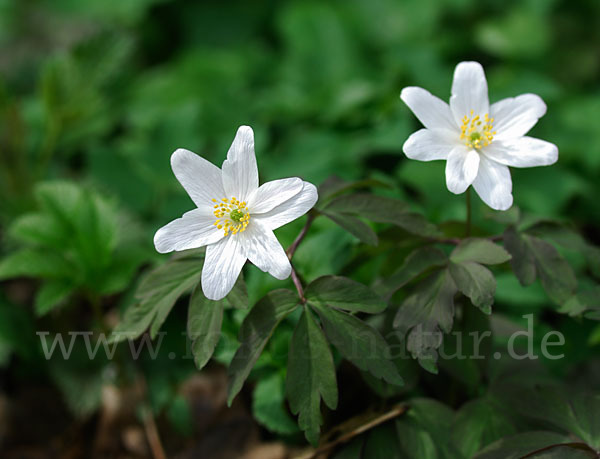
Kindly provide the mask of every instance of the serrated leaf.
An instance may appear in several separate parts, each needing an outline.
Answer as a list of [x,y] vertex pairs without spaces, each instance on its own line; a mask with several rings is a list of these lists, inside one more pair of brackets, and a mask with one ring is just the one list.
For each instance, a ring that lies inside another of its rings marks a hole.
[[503,263],[511,259],[511,255],[502,247],[493,242],[488,239],[478,238],[468,238],[460,242],[450,255],[450,260],[456,263],[467,262],[473,262],[490,265],[499,264]]
[[371,289],[364,285],[351,279],[340,276],[322,276],[308,285],[305,291],[305,296],[307,300],[319,305],[327,305],[353,312],[379,313],[385,309],[386,303],[375,294]]
[[427,246],[415,250],[408,255],[401,267],[382,283],[381,289],[386,291],[388,297],[392,295],[396,291],[426,271],[431,268],[444,266],[447,262],[447,256],[440,250],[433,247]]
[[74,291],[74,286],[69,280],[59,279],[54,280],[47,280],[41,287],[36,294],[35,307],[35,312],[38,317],[40,317],[46,314],[59,305]]
[[404,203],[395,199],[375,195],[368,193],[356,193],[336,198],[327,205],[324,210],[327,211],[345,214],[351,214],[363,217],[375,222],[386,223],[393,223],[396,218],[407,211],[407,205]]
[[298,426],[303,430],[308,441],[314,445],[318,443],[322,418],[320,407],[321,397],[329,408],[336,409],[338,400],[338,393],[334,363],[330,349],[321,329],[315,320],[308,307],[304,307],[303,313],[294,331],[290,345],[288,361],[286,384],[286,392],[292,413],[298,415]]
[[524,240],[514,227],[509,227],[505,232],[503,238],[505,247],[512,256],[511,262],[511,266],[520,283],[524,286],[530,285],[535,281],[536,273],[534,258],[532,254]]
[[202,369],[210,359],[219,340],[221,335],[221,328],[223,318],[224,300],[214,301],[207,299],[203,293],[200,285],[198,284],[191,295],[188,312],[187,327],[187,332],[189,337],[192,341],[192,352],[197,369]]
[[405,203],[395,199],[366,193],[356,193],[339,197],[330,202],[324,209],[325,213],[332,212],[346,216],[362,217],[377,223],[388,223],[396,225],[413,234],[426,237],[437,235],[439,232],[435,226],[427,221],[423,216],[409,211],[408,207]]
[[437,372],[435,364],[437,357],[436,349],[442,344],[442,337],[440,329],[447,333],[451,331],[454,314],[454,296],[457,291],[456,285],[447,269],[443,269],[430,275],[416,287],[416,291],[403,302],[395,317],[393,325],[403,334],[409,333],[407,339],[407,348],[426,370],[433,373]]
[[270,292],[253,307],[242,323],[239,333],[240,346],[233,357],[228,372],[229,377],[228,400],[229,405],[240,391],[252,368],[258,359],[271,335],[280,322],[298,306],[298,296],[289,290],[281,289]]
[[253,414],[256,420],[265,427],[272,432],[285,435],[289,435],[298,432],[298,428],[285,407],[285,381],[281,373],[274,373],[270,376],[262,379],[257,382],[253,393],[252,408]]
[[459,263],[449,262],[449,271],[453,279],[458,290],[468,297],[469,297],[472,303],[486,314],[490,314],[494,298],[496,287],[496,282],[494,277],[490,270],[480,264],[470,261],[465,261]]
[[170,261],[150,272],[141,282],[136,292],[136,297],[139,303],[129,307],[121,321],[112,332],[109,342],[118,342],[127,339],[134,339],[140,336],[150,325],[152,340],[156,335],[159,329],[179,297],[194,287],[200,281],[202,265],[197,259],[180,259]]
[[331,308],[326,305],[317,305],[316,309],[321,319],[326,336],[345,358],[362,370],[367,371],[377,378],[383,379],[389,383],[402,386],[403,381],[394,364],[389,358],[388,344],[377,330],[356,317],[347,313]]
[[373,229],[358,218],[333,212],[327,212],[323,211],[322,213],[342,228],[357,238],[362,242],[371,245],[378,245],[378,239],[376,234]]
[[568,263],[551,244],[531,235],[518,233],[513,229],[509,228],[504,234],[505,245],[513,257],[511,264],[516,275],[523,285],[530,285],[538,275],[543,287],[549,297],[558,304],[566,302],[573,294],[577,287],[577,280],[573,271]]

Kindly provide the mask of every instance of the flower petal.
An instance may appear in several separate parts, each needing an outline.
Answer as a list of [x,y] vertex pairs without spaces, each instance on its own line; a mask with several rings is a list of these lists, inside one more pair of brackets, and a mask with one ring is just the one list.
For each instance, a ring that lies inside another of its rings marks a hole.
[[509,170],[507,166],[497,163],[481,155],[478,175],[474,181],[473,186],[475,190],[480,197],[487,205],[496,210],[506,210],[510,208],[513,202],[512,189],[512,182]]
[[225,297],[232,289],[239,275],[246,260],[243,251],[239,235],[229,235],[218,242],[207,247],[206,252],[201,281],[203,292],[208,299],[215,300],[219,300]]
[[470,117],[472,109],[474,115],[479,115],[482,117],[489,112],[489,106],[487,82],[485,76],[482,66],[476,62],[460,62],[455,69],[452,87],[452,95],[450,99],[450,106],[456,122],[459,126],[462,125],[462,118],[466,115]]
[[448,104],[433,95],[425,89],[418,87],[407,87],[402,90],[400,97],[406,104],[426,128],[433,129],[447,129],[453,131],[458,129],[451,112]]
[[317,188],[312,184],[308,182],[303,182],[303,188],[301,192],[269,211],[252,217],[253,220],[260,220],[265,227],[274,230],[298,218],[308,212],[314,206],[318,198]]
[[251,262],[264,272],[267,272],[276,278],[280,280],[286,279],[291,273],[291,265],[287,256],[283,248],[275,236],[272,230],[268,228],[259,220],[252,220],[250,224],[245,231],[239,234],[242,240],[244,253],[247,258]]
[[228,152],[227,157],[222,166],[223,176],[223,186],[228,198],[235,197],[241,201],[247,201],[251,193],[258,188],[259,179],[254,147],[254,135],[252,129],[248,126],[241,126],[238,130],[231,146]]
[[456,194],[461,194],[471,185],[477,176],[480,160],[480,154],[474,150],[470,150],[465,146],[457,146],[449,153],[446,165],[446,181],[449,191]]
[[493,104],[490,109],[490,117],[494,118],[493,129],[498,133],[494,136],[494,140],[500,140],[520,137],[527,133],[546,112],[546,105],[540,97],[534,94],[524,94],[517,97],[504,99]]
[[248,207],[252,215],[267,212],[291,198],[299,193],[303,187],[303,183],[301,179],[297,178],[288,178],[271,181],[263,184],[252,193],[248,199]]
[[154,243],[156,250],[160,253],[166,253],[174,251],[180,251],[200,247],[217,242],[223,237],[223,231],[217,229],[214,225],[215,218],[212,213],[208,214],[202,209],[195,209],[184,214],[181,218],[174,220],[157,231],[154,237]]
[[182,149],[178,149],[171,155],[171,163],[172,169],[176,177],[198,208],[212,208],[211,199],[221,199],[225,194],[222,183],[222,175],[221,171],[218,167],[194,153],[188,150]]
[[450,132],[446,130],[434,129],[422,129],[412,134],[405,142],[402,149],[408,158],[423,161],[430,161],[434,160],[447,159],[450,152],[456,145],[452,141],[452,137]]
[[558,159],[558,150],[557,146],[549,142],[543,140],[525,136],[520,138],[502,141],[494,141],[482,150],[484,155],[498,163],[514,167],[529,167],[544,166],[554,164]]

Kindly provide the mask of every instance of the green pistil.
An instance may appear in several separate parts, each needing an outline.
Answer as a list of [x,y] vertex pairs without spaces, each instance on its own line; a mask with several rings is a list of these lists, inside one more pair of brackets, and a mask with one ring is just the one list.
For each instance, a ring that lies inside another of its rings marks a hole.
[[235,209],[231,211],[230,216],[231,219],[236,222],[240,222],[243,217],[244,217],[244,213],[238,209]]

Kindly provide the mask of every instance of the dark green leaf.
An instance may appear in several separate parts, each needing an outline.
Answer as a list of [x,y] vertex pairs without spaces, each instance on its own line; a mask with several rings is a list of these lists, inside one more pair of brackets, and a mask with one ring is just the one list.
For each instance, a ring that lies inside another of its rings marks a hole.
[[505,233],[505,245],[513,257],[511,261],[513,270],[523,285],[530,285],[535,279],[537,273],[544,289],[550,298],[558,304],[562,304],[570,298],[577,287],[577,280],[573,271],[569,264],[557,251],[552,245],[534,236],[516,233],[513,229],[508,229]]
[[314,303],[331,306],[349,311],[356,312],[379,313],[385,309],[386,303],[381,299],[369,288],[364,285],[346,277],[336,276],[323,276],[310,283],[306,289],[305,294],[306,299]]
[[228,405],[240,391],[252,368],[256,362],[273,332],[280,322],[298,306],[298,297],[290,290],[281,289],[272,291],[260,300],[251,310],[244,320],[240,329],[239,336],[240,346],[234,356],[229,367]]
[[447,256],[440,250],[430,246],[426,246],[415,250],[408,255],[401,267],[382,283],[381,289],[386,291],[390,297],[396,291],[426,271],[431,268],[444,266],[447,262]]
[[470,298],[473,304],[482,310],[485,314],[490,314],[496,288],[496,282],[494,277],[490,270],[476,262],[468,261],[458,263],[451,262],[449,265],[449,270],[458,290]]
[[441,345],[442,337],[438,327],[447,333],[451,330],[454,314],[454,295],[458,291],[448,270],[444,269],[430,275],[418,285],[415,292],[404,301],[400,307],[394,320],[394,327],[399,329],[402,334],[410,332],[407,338],[407,347],[414,357],[419,359],[419,363],[430,372],[435,372],[435,362],[437,358],[436,349]]
[[450,260],[457,263],[468,261],[491,265],[503,263],[511,259],[511,255],[502,247],[487,239],[477,238],[469,238],[462,241],[452,252],[450,256]]
[[237,309],[248,309],[249,303],[247,290],[245,281],[242,273],[241,272],[238,278],[231,291],[227,295],[226,299],[229,303],[233,307]]
[[179,297],[194,287],[200,281],[202,265],[197,259],[180,259],[170,261],[150,272],[141,282],[136,292],[136,298],[140,301],[128,309],[121,321],[114,329],[110,338],[111,343],[139,337],[151,325],[151,338],[155,337],[159,329]]
[[320,409],[320,403],[321,397],[329,408],[333,409],[337,408],[338,396],[335,368],[329,346],[319,326],[312,315],[309,308],[305,307],[293,334],[289,351],[286,385],[286,392],[292,412],[299,415],[298,420],[298,425],[305,433],[307,440],[315,446],[318,442],[322,417]]
[[376,179],[368,179],[352,182],[345,181],[333,175],[323,182],[318,188],[319,204],[340,194],[357,189],[375,187],[382,187],[389,188],[389,184]]
[[454,442],[465,457],[472,457],[475,453],[491,443],[505,436],[515,434],[517,431],[511,420],[507,416],[499,407],[490,400],[484,398],[472,400],[463,405],[457,413],[453,423],[452,432]]
[[368,432],[362,451],[362,457],[372,459],[402,459],[402,456],[399,450],[399,446],[397,434],[395,427],[393,423],[389,423],[378,427]]
[[356,237],[363,242],[370,245],[377,245],[378,239],[376,234],[371,227],[355,217],[332,212],[324,212],[322,213],[341,227]]
[[525,241],[515,229],[514,227],[510,227],[505,231],[503,239],[505,247],[512,256],[511,263],[512,269],[522,285],[526,286],[531,284],[535,281],[536,273],[534,258]]
[[327,212],[332,212],[346,214],[352,214],[358,216],[363,217],[375,222],[386,223],[393,223],[399,216],[407,211],[407,205],[400,201],[390,198],[375,195],[367,193],[357,193],[339,197],[330,202],[324,209]]
[[354,316],[323,305],[318,305],[316,309],[321,319],[327,337],[336,347],[344,357],[353,363],[359,368],[370,373],[377,378],[381,378],[392,384],[403,385],[402,377],[398,374],[396,367],[389,358],[388,344],[377,330]]
[[200,285],[198,283],[191,296],[188,312],[187,329],[189,338],[193,341],[192,346],[192,351],[195,363],[198,369],[202,369],[210,359],[220,338],[223,315],[224,300],[214,301],[207,299],[203,293]]

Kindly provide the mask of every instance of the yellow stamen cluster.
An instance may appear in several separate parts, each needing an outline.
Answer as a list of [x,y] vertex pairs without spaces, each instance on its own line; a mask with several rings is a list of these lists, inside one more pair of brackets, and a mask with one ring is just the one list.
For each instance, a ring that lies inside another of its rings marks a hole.
[[470,148],[478,149],[489,145],[492,141],[496,131],[492,131],[494,118],[489,118],[488,114],[484,115],[483,121],[481,120],[479,115],[473,116],[475,111],[471,110],[470,117],[465,115],[462,121],[461,132],[460,139],[465,141],[465,144]]
[[220,201],[216,199],[212,199],[214,210],[214,214],[217,219],[214,224],[219,229],[224,229],[224,236],[231,234],[236,234],[245,230],[249,223],[250,215],[248,211],[246,202],[242,202],[233,196],[231,199],[224,198]]

